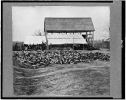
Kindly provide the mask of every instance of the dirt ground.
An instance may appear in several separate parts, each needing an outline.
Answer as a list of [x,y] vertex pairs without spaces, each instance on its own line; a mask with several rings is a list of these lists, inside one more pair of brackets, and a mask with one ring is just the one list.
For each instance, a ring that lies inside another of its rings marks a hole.
[[60,65],[56,64],[53,64],[48,66],[44,68],[34,69],[21,69],[20,66],[14,65],[14,90],[16,95],[31,95],[50,96],[85,96],[104,95],[110,95],[110,62],[106,61],[94,61],[90,63],[66,64]]

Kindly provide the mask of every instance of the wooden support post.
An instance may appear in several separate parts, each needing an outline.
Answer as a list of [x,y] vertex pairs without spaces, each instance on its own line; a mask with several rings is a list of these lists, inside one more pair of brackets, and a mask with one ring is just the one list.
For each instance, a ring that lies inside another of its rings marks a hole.
[[74,32],[73,34],[73,51],[74,49]]
[[89,44],[89,33],[87,31],[87,41]]
[[88,42],[90,43],[89,35],[90,33],[88,31]]
[[88,42],[87,38],[88,36],[87,35],[87,31],[86,34],[86,42]]
[[88,41],[90,44],[90,40],[89,37],[90,39],[89,35],[89,31],[88,33]]
[[91,41],[91,32],[89,32],[90,36],[89,35],[90,40],[89,40],[91,44],[92,39]]
[[49,48],[47,36],[47,32],[45,32],[46,42],[47,50],[49,50]]
[[94,30],[92,33],[92,45],[94,48]]
[[92,35],[90,30],[90,41],[92,45]]

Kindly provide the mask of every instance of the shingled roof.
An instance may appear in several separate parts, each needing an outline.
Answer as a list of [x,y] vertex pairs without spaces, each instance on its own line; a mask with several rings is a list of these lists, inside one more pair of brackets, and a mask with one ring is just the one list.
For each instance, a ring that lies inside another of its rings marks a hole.
[[45,31],[50,32],[73,32],[77,31],[78,32],[93,31],[95,30],[93,24],[92,19],[89,17],[85,17],[87,18],[45,18],[45,23],[44,21],[45,27],[44,25]]

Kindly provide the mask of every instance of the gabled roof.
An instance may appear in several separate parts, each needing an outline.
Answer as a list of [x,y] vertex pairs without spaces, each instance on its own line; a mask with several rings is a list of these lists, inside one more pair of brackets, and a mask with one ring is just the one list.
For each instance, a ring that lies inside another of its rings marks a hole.
[[45,26],[44,24],[45,31],[50,32],[73,32],[77,31],[78,32],[93,31],[95,30],[93,24],[92,19],[89,17],[85,17],[87,18],[45,18],[45,23],[44,21]]

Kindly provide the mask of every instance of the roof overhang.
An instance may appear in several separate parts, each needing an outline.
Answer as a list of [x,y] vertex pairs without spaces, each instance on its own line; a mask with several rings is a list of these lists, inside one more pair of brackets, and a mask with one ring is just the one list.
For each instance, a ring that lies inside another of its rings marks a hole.
[[51,44],[56,44],[54,45],[61,44],[87,44],[86,40],[84,39],[48,39],[48,43]]

